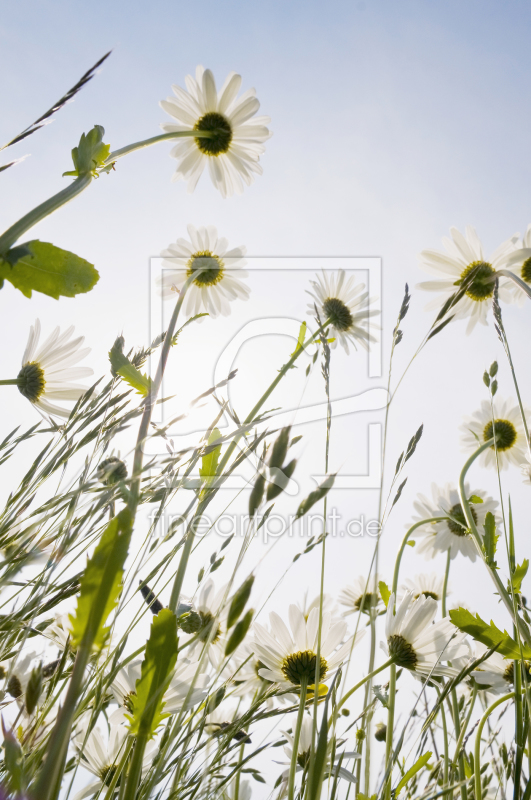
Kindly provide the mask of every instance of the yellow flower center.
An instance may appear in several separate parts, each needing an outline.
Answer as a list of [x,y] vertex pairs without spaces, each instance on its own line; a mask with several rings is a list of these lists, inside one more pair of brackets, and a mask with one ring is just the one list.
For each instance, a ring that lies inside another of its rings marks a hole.
[[[317,659],[316,655],[311,649],[290,654],[284,658],[281,668],[281,670],[287,680],[295,685],[301,685],[302,680],[306,679],[307,686],[315,684]],[[328,665],[325,659],[320,655],[320,660],[318,674],[318,683],[324,679],[328,671]]]
[[493,278],[495,271],[491,264],[483,261],[475,261],[468,265],[461,274],[460,278],[455,285],[459,285],[466,284],[466,295],[474,301],[480,302],[492,297],[494,289],[494,282]]
[[[517,437],[517,432],[514,425],[509,420],[497,419],[493,422],[489,421],[484,429],[483,438],[485,442],[492,438],[496,437],[496,448],[499,452],[508,450],[515,444]],[[495,449],[493,444],[490,449]]]
[[29,362],[22,367],[17,377],[17,386],[22,395],[33,403],[37,402],[43,393],[46,385],[44,371],[40,365],[36,362]]
[[187,276],[194,275],[193,283],[199,287],[205,287],[214,286],[222,280],[224,273],[224,262],[209,250],[200,251],[192,255],[187,264]]
[[209,112],[202,117],[198,121],[194,126],[194,130],[203,131],[212,131],[215,135],[210,138],[195,138],[196,145],[201,152],[208,156],[214,157],[225,153],[229,150],[233,135],[231,126],[227,119],[222,115],[216,112]]

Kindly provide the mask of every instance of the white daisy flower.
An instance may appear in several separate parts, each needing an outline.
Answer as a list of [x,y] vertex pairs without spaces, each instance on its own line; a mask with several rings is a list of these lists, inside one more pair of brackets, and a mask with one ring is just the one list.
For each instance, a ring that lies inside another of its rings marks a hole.
[[[421,597],[426,597],[431,598],[437,601],[441,601],[443,596],[444,584],[444,577],[435,573],[427,574],[416,574],[413,579],[406,579],[401,589],[401,595],[403,596],[408,593],[413,594],[414,599]],[[447,587],[447,596],[451,593],[450,587]]]
[[[319,612],[316,607],[311,611],[307,620],[297,605],[291,604],[288,611],[291,633],[279,615],[274,612],[270,614],[270,632],[263,626],[256,623],[255,628],[254,652],[265,665],[264,669],[259,669],[260,676],[285,688],[299,686],[304,678],[310,686],[314,684],[317,663],[316,658],[319,618]],[[353,643],[352,636],[346,639],[347,625],[343,619],[334,619],[329,612],[323,614],[322,623],[319,674],[319,683],[328,680],[342,663],[349,657]],[[359,643],[365,632],[360,630],[355,637],[354,646]]]
[[[297,603],[297,605],[303,614],[306,620],[308,619],[309,615],[315,607],[318,611],[320,607],[320,595],[316,595],[310,602],[308,590],[306,592],[302,601]],[[336,607],[332,597],[326,593],[323,596],[323,613],[327,612],[333,615],[336,613]]]
[[525,455],[525,462],[521,466],[521,470],[524,481],[524,483],[531,484],[531,456],[528,451]]
[[[175,714],[180,712],[186,700],[186,709],[196,705],[204,700],[208,692],[209,677],[199,669],[198,661],[191,662],[186,659],[179,659],[167,690],[164,695],[164,702],[163,713]],[[136,660],[131,662],[118,672],[111,685],[111,690],[115,700],[120,708],[111,717],[111,721],[115,723],[127,720],[126,714],[130,714],[133,709],[133,698],[136,694],[136,685],[141,676],[141,660]]]
[[[439,296],[426,306],[426,310],[439,309],[456,292],[463,281],[474,271],[474,276],[464,296],[453,308],[451,312],[457,320],[469,318],[466,334],[471,332],[477,323],[487,324],[487,316],[494,290],[495,273],[499,269],[505,268],[510,261],[518,236],[514,236],[498,247],[487,261],[484,257],[481,243],[474,228],[467,225],[465,237],[458,229],[452,227],[450,231],[452,239],[443,238],[443,243],[447,253],[433,250],[423,250],[420,255],[421,268],[435,276],[444,276],[443,280],[421,282],[418,287],[428,291],[438,292]],[[508,279],[501,279],[499,286],[499,298],[506,302],[511,302],[512,295],[507,285]]]
[[[511,256],[511,262],[505,267],[526,283],[531,285],[531,224],[529,224],[520,246]],[[529,299],[523,290],[512,281],[509,285],[514,297],[515,302],[520,306],[524,305],[525,300]]]
[[216,228],[212,226],[196,228],[189,224],[188,229],[190,240],[180,238],[163,251],[163,276],[157,279],[157,283],[164,298],[174,297],[181,289],[186,280],[192,275],[197,274],[188,289],[185,304],[185,313],[192,316],[205,311],[213,317],[230,315],[230,302],[236,299],[247,300],[250,294],[250,288],[240,279],[248,277],[248,273],[242,268],[247,264],[243,258],[247,248],[241,246],[230,249],[227,239],[218,237]]
[[184,137],[178,140],[170,154],[180,162],[172,180],[187,180],[188,192],[193,192],[207,164],[213,184],[225,198],[243,192],[243,183],[250,185],[254,180],[254,174],[262,174],[262,169],[258,162],[265,149],[264,143],[271,135],[267,127],[271,118],[264,116],[255,116],[260,106],[254,89],[249,90],[237,99],[242,77],[231,71],[218,94],[212,72],[198,65],[195,79],[189,75],[185,79],[187,91],[176,85],[171,86],[176,97],[170,97],[160,103],[161,107],[179,123],[163,123],[161,127],[166,133],[195,130],[216,132],[212,138]]
[[[480,409],[474,413],[472,417],[466,417],[464,424],[459,428],[462,432],[462,443],[464,452],[473,452],[482,444],[493,438],[495,432],[497,438],[496,449],[500,471],[506,469],[510,463],[520,467],[526,460],[526,455],[529,451],[523,423],[519,407],[510,400],[495,399],[493,411],[489,401],[485,400],[481,403]],[[494,445],[483,452],[479,458],[480,464],[485,467],[496,467],[496,455]],[[524,408],[527,420],[531,417],[529,410]]]
[[[480,688],[485,689],[495,694],[505,694],[510,691],[514,683],[514,661],[506,659],[498,652],[494,652],[475,669],[471,674],[474,679]],[[475,657],[476,659],[484,655],[489,648],[477,641],[475,643]],[[526,661],[525,666],[528,678],[531,679],[531,667],[530,663]]]
[[232,658],[224,671],[223,676],[231,680],[235,685],[234,696],[241,697],[249,697],[253,698],[258,697],[271,688],[271,683],[262,678],[258,671],[266,667],[254,653],[254,649],[249,642],[245,642],[238,651],[237,656]]
[[73,325],[61,334],[58,326],[39,348],[41,328],[38,318],[31,329],[22,360],[22,367],[17,377],[17,385],[20,392],[44,415],[59,416],[67,419],[71,411],[55,404],[55,401],[77,401],[88,388],[72,382],[93,374],[93,369],[86,367],[73,367],[90,353],[90,348],[80,349],[85,337],[80,337],[70,340],[74,330]]
[[347,608],[342,614],[345,616],[361,611],[365,613],[369,613],[371,608],[378,610],[382,607],[382,602],[378,593],[374,594],[374,586],[378,584],[379,578],[372,575],[368,577],[358,576],[351,585],[343,588],[338,595],[338,602]]
[[[238,795],[238,800],[251,800],[252,792],[250,781],[244,780],[240,780]],[[233,779],[227,786],[223,788],[220,796],[220,800],[233,800],[236,796],[236,779]]]
[[[311,751],[312,739],[313,719],[309,714],[305,714],[302,721],[297,751],[297,771],[302,771],[308,764]],[[280,731],[287,740],[287,744],[283,748],[285,754],[287,759],[287,764],[290,766],[293,752],[294,737],[289,731]],[[289,774],[289,768],[284,775],[287,778]]]
[[43,635],[57,645],[62,652],[69,643],[72,633],[72,624],[69,613],[57,613],[55,616],[54,622],[51,624],[44,630]]
[[465,639],[467,635],[458,631],[447,617],[433,624],[438,608],[437,602],[432,598],[422,596],[415,599],[412,593],[407,593],[394,614],[395,596],[391,595],[387,608],[385,633],[387,642],[381,646],[387,655],[394,658],[395,663],[398,667],[405,668],[425,678],[429,675],[455,677],[460,670],[440,663],[469,655],[469,646]]
[[[302,722],[297,751],[297,772],[302,771],[309,766],[311,752],[313,720],[309,714],[305,714]],[[361,758],[361,754],[354,752],[339,752],[339,748],[335,750],[335,758],[336,766],[332,771],[331,766],[331,752],[335,743],[337,748],[337,742],[332,737],[328,743],[328,749],[326,760],[325,774],[332,774],[345,779],[350,782],[354,782],[355,778],[346,768],[337,766],[337,762],[346,763],[347,758],[353,758],[357,759]],[[293,752],[294,738],[293,734],[288,731],[281,731],[287,740],[287,743],[283,749],[287,759],[287,765],[290,765]],[[283,774],[284,781],[289,777],[289,767]]]
[[[82,756],[81,765],[96,777],[96,781],[91,782],[75,795],[74,800],[80,800],[103,792],[111,783],[123,754],[126,740],[128,735],[128,728],[122,725],[110,725],[108,737],[103,734],[96,726],[86,738],[86,731],[81,731],[76,735],[74,740],[76,747]],[[154,741],[148,741],[143,758],[142,775],[146,774],[152,762],[157,746]]]
[[[429,523],[420,527],[413,533],[413,537],[419,540],[417,551],[425,556],[426,560],[432,559],[441,553],[447,553],[450,549],[450,556],[453,560],[459,553],[475,562],[478,553],[475,543],[469,532],[457,489],[450,483],[441,488],[432,483],[432,500],[420,494],[414,503],[414,507],[417,513],[413,521],[417,521],[447,515],[447,520],[435,523]],[[487,512],[495,513],[498,503],[481,490],[470,491],[469,484],[465,484],[466,497],[474,501],[470,506],[477,529],[482,530]]]
[[208,656],[212,666],[217,668],[224,659],[224,652],[227,639],[227,629],[226,625],[229,606],[225,602],[227,591],[226,583],[217,590],[213,579],[209,578],[202,587],[197,598],[193,602],[190,617],[191,626],[189,628],[186,622],[181,623],[181,628],[184,634],[189,634],[188,638],[182,637],[185,642],[195,637],[195,643],[190,646],[190,658],[199,658],[198,653],[206,646],[208,650]]
[[306,290],[312,299],[308,307],[308,313],[314,315],[316,305],[322,324],[330,320],[330,336],[335,339],[330,346],[336,348],[338,340],[348,355],[350,343],[356,350],[358,343],[368,351],[370,342],[377,341],[369,331],[369,318],[378,315],[380,311],[369,308],[374,299],[368,297],[368,292],[364,291],[365,284],[356,284],[354,275],[347,278],[344,269],[331,274],[323,271],[316,281],[310,281],[313,290]]
[[18,658],[11,670],[9,663],[1,666],[2,677],[6,677],[9,672],[9,676],[5,688],[7,692],[11,697],[16,699],[21,708],[24,703],[24,697],[26,689],[30,679],[33,668],[37,665],[37,652],[31,651]]
[[[245,641],[227,665],[222,675],[224,679],[232,682],[235,687],[232,695],[236,697],[249,698],[254,701],[273,688],[271,682],[263,678],[259,671],[267,667],[254,652],[254,648],[251,643]],[[280,705],[298,703],[296,695],[288,693],[269,696],[265,702],[269,709],[274,707],[277,701]]]
[[244,743],[250,743],[250,738],[248,734],[242,727],[240,719],[241,713],[239,713],[240,703],[235,703],[231,698],[221,703],[216,709],[206,716],[204,731],[211,736],[219,736],[225,734],[229,728],[231,738]]

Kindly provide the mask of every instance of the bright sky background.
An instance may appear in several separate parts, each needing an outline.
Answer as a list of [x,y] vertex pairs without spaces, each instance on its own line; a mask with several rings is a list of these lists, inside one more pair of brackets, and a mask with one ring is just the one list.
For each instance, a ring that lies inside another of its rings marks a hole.
[[[157,104],[200,63],[212,69],[220,85],[231,69],[243,75],[243,90],[256,86],[262,113],[271,115],[273,136],[261,161],[265,172],[243,196],[224,201],[204,175],[194,195],[170,180],[175,166],[166,142],[120,161],[115,173],[102,177],[82,196],[28,234],[74,251],[95,264],[102,278],[92,294],[60,302],[38,295],[29,301],[7,284],[1,293],[0,336],[3,343],[0,378],[16,377],[30,323],[39,315],[45,330],[74,323],[94,350],[88,360],[98,375],[107,369],[106,352],[122,330],[129,345],[145,344],[151,334],[149,323],[149,260],[186,230],[186,224],[213,224],[234,244],[246,244],[250,256],[381,256],[383,265],[383,337],[385,358],[406,280],[412,288],[425,277],[417,265],[417,254],[424,248],[438,248],[449,227],[474,224],[488,252],[531,221],[530,178],[529,36],[531,8],[526,2],[373,0],[362,2],[165,2],[20,2],[4,7],[0,26],[1,100],[0,139],[5,142],[44,111],[110,48],[114,51],[99,75],[45,128],[5,154],[32,156],[0,176],[4,194],[1,223],[4,228],[66,184],[60,173],[71,168],[70,150],[93,124],[102,124],[113,149],[156,134],[167,117]],[[409,470],[410,479],[385,534],[384,576],[391,580],[390,569],[417,491],[429,493],[430,482],[456,481],[462,461],[457,427],[487,396],[480,377],[494,358],[501,360],[500,396],[515,395],[491,324],[465,337],[465,323],[456,323],[434,340],[412,367],[392,410],[389,449],[391,467],[421,421],[426,433]],[[210,386],[213,365],[224,345],[248,320],[258,316],[305,318],[307,275],[296,279],[273,272],[252,277],[253,298],[246,307],[236,305],[229,321],[208,320],[183,337],[181,350],[172,353],[171,391],[187,400]],[[244,414],[283,362],[293,343],[279,338],[243,348],[233,400]],[[367,424],[382,418],[369,412],[333,424],[331,468],[364,472],[367,460]],[[367,569],[371,540],[331,542],[326,583],[333,591]],[[383,379],[368,379],[365,355],[346,356],[333,353],[332,386],[336,398],[383,385]],[[504,315],[525,399],[531,392],[528,364],[529,310],[512,307]],[[454,595],[498,615],[495,601],[479,599],[478,589],[487,585],[481,566],[458,561],[453,569]],[[429,297],[415,290],[395,368],[399,375],[432,319],[422,310]],[[504,477],[515,504],[520,559],[527,553],[529,488],[522,485],[519,470],[512,468]],[[315,555],[299,561],[277,596],[281,607],[318,581],[318,559]],[[324,424],[312,423],[305,436],[301,498],[311,485],[306,473],[322,471]],[[12,388],[3,388],[1,431],[37,420],[33,409]],[[375,515],[376,491],[336,493],[332,501],[348,516]],[[292,375],[274,405],[300,398],[303,370]],[[495,475],[475,467],[472,487],[496,491]],[[316,368],[307,398],[322,401],[322,388]],[[433,568],[411,552],[409,574]],[[286,563],[301,544],[288,541],[285,546]],[[273,563],[262,584],[263,593],[278,570]],[[291,511],[299,499],[292,499],[284,508]]]

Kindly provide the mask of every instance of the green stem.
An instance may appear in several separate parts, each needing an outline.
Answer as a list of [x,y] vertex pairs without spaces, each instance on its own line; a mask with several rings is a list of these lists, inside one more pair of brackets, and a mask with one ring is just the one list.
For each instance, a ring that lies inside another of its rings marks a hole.
[[193,129],[185,131],[173,132],[163,134],[133,143],[110,153],[104,163],[106,165],[110,165],[118,159],[128,154],[160,142],[184,137],[203,138],[213,138],[218,134],[218,130],[206,131],[199,131]]
[[519,661],[514,661],[513,664],[515,697],[515,744],[516,748],[514,768],[513,787],[513,800],[519,800],[521,791],[521,780],[522,766],[525,744],[525,738],[523,734],[523,730],[524,726],[523,721],[522,696],[522,678],[521,665]]
[[298,749],[303,720],[304,716],[306,697],[307,692],[308,678],[305,676],[301,678],[299,707],[293,739],[293,747],[290,767],[288,787],[288,800],[294,800],[295,794],[295,780],[298,761]]
[[[454,688],[451,693],[452,708],[453,712],[456,741],[458,741],[461,736],[461,727],[459,709],[457,694]],[[462,753],[459,753],[458,759],[459,781],[464,782],[466,778],[464,766],[464,758]],[[467,790],[466,783],[462,783],[460,787],[460,792],[462,800],[467,800]]]
[[[319,608],[315,676],[314,683],[316,690],[314,696],[314,706],[312,732],[311,751],[312,757],[315,752],[315,743],[317,735],[317,720],[319,693],[318,691],[320,674],[320,662],[322,638],[323,605],[324,599],[324,586],[326,555],[327,506],[328,494],[324,496],[323,509],[323,536],[321,552],[321,560]],[[330,351],[322,336],[324,355],[323,373],[325,381],[325,390],[327,401],[326,436],[325,441],[325,475],[328,475],[329,463],[329,455],[332,417],[332,409],[330,397]]]
[[[443,765],[443,787],[448,786],[449,780],[449,743],[446,716],[443,702],[440,706],[442,727],[443,731],[444,762]],[[440,698],[440,692],[438,692],[439,696]]]
[[447,596],[449,576],[451,560],[451,550],[449,547],[447,554],[446,566],[444,578],[442,597],[442,616],[443,618],[447,616]]
[[194,531],[197,527],[197,523],[201,518],[203,511],[203,505],[200,505],[189,524],[178,569],[175,577],[170,600],[169,607],[175,614],[176,612],[189,559],[192,550],[194,539]]
[[[462,745],[468,728],[475,704],[478,692],[477,686],[474,686],[473,689],[470,702],[470,706],[465,719],[463,723],[459,737],[457,741],[453,760],[451,766],[452,771],[456,768],[461,752]],[[442,704],[440,709],[444,712]]]
[[[365,782],[365,794],[370,798],[370,782],[371,772],[370,768],[371,756],[371,724],[374,713],[374,709],[370,702],[371,698],[372,681],[368,680],[365,687],[364,699],[364,703],[363,707],[368,709],[366,717],[362,729],[366,735],[365,760],[365,770],[364,774]],[[377,614],[376,609],[371,602],[370,609],[370,643],[368,667],[370,672],[374,670],[374,666],[376,654],[376,620]],[[361,758],[359,761],[359,770],[361,775]],[[362,597],[362,606],[365,601]],[[359,781],[357,786],[360,786]]]
[[90,647],[82,643],[78,650],[72,674],[63,706],[60,712],[47,747],[46,759],[30,796],[38,800],[51,800],[59,775],[64,744],[69,739],[73,717],[78,696],[82,688],[85,670],[90,656]]
[[448,519],[447,515],[439,517],[434,517],[421,520],[413,524],[408,530],[402,541],[395,563],[391,593],[395,596],[395,604],[396,602],[396,596],[398,587],[399,573],[402,557],[410,537],[415,530],[424,525],[444,521]]
[[461,505],[470,531],[475,541],[478,551],[487,567],[501,599],[509,612],[514,623],[518,628],[520,632],[527,644],[531,644],[531,636],[525,625],[518,615],[514,613],[513,602],[496,570],[488,565],[485,561],[481,538],[476,525],[465,490],[465,482],[467,473],[470,468],[479,455],[494,444],[494,438],[489,440],[479,447],[470,457],[465,464],[459,478],[459,492],[461,501]]
[[92,174],[85,174],[75,179],[70,185],[41,204],[24,216],[0,236],[0,254],[4,255],[23,234],[41,220],[67,203],[87,188],[90,184],[92,180]]
[[136,796],[138,786],[141,777],[144,753],[147,742],[147,738],[145,734],[140,733],[137,738],[134,747],[132,758],[127,777],[127,781],[124,796],[124,800],[133,800]]
[[[134,743],[134,738],[129,735],[123,755],[117,767],[107,790],[104,800],[114,800],[115,796],[115,790],[122,773],[124,773],[129,756]],[[125,784],[125,780],[121,784]]]
[[382,665],[371,672],[346,693],[340,701],[337,706],[336,714],[348,699],[362,686],[369,680],[385,669],[393,664],[393,658],[390,658]]
[[474,765],[475,798],[482,798],[481,773],[481,739],[484,726],[489,716],[498,706],[514,697],[514,691],[499,698],[490,706],[486,710],[479,723],[475,742]]
[[0,380],[0,385],[18,385],[18,379],[12,379],[10,380]]
[[152,383],[150,392],[146,400],[137,438],[134,455],[133,472],[129,504],[134,516],[139,502],[143,459],[143,447],[147,437],[153,409],[161,386],[164,373],[166,366],[172,339],[187,290],[197,276],[197,270],[188,277],[181,290],[172,315],[162,348],[156,375]]

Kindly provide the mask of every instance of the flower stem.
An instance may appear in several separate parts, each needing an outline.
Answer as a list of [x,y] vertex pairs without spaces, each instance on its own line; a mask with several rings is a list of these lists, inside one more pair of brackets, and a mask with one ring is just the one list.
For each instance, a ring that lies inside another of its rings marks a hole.
[[494,444],[494,437],[480,446],[470,457],[465,464],[459,478],[459,491],[461,504],[468,526],[477,546],[478,551],[487,567],[492,579],[503,602],[509,612],[514,623],[518,628],[522,636],[525,640],[527,644],[531,644],[531,636],[526,626],[520,618],[514,611],[513,602],[496,570],[485,561],[481,538],[475,523],[465,489],[465,482],[467,473],[470,468],[479,455]]
[[127,776],[127,781],[124,796],[124,800],[133,800],[136,796],[138,785],[141,777],[144,753],[147,742],[147,738],[146,734],[139,733],[135,742],[130,765]]
[[9,380],[0,380],[0,385],[18,385],[18,379],[11,379]]
[[134,455],[133,472],[129,503],[133,516],[136,511],[140,496],[141,476],[143,460],[143,448],[147,436],[153,410],[161,385],[166,366],[172,339],[187,290],[197,275],[197,269],[185,282],[181,290],[168,327],[162,348],[156,375],[153,381],[149,395],[145,400],[144,410],[139,429]]
[[74,180],[70,185],[35,208],[19,220],[0,236],[0,255],[4,255],[23,234],[41,220],[61,207],[70,201],[89,186],[92,180],[92,174],[84,174]]
[[478,726],[475,743],[474,764],[474,774],[475,790],[474,794],[475,798],[482,798],[481,773],[481,739],[484,726],[489,716],[498,706],[514,697],[514,691],[499,698],[489,706],[483,715]]
[[105,161],[105,165],[110,165],[118,159],[128,154],[155,144],[159,142],[176,139],[183,137],[204,138],[213,138],[220,132],[216,130],[208,131],[200,131],[191,129],[191,130],[172,132],[163,134],[133,143],[110,153]]
[[298,748],[304,715],[308,681],[308,676],[301,677],[299,707],[294,734],[292,748],[292,753],[289,776],[288,789],[288,800],[294,800],[295,794],[295,779],[297,767]]
[[346,693],[340,701],[337,706],[337,713],[347,700],[362,686],[369,680],[388,667],[394,664],[393,658],[390,658],[379,667],[371,672]]
[[[470,706],[465,719],[461,728],[460,734],[456,744],[455,753],[451,766],[452,772],[457,765],[461,752],[462,745],[473,711],[478,692],[478,688],[474,684],[470,702]],[[443,705],[441,703],[441,711],[444,713]]]
[[442,616],[443,618],[447,616],[447,597],[449,577],[450,568],[451,560],[451,548],[449,548],[447,552],[446,566],[445,571],[442,594]]
[[65,699],[52,732],[47,748],[46,759],[30,796],[36,800],[51,800],[62,764],[61,754],[63,753],[64,745],[69,740],[72,722],[78,696],[82,689],[85,670],[90,656],[90,645],[82,642],[77,653],[72,674]]
[[403,539],[395,561],[395,567],[393,576],[393,580],[391,592],[394,596],[396,604],[396,595],[398,587],[399,573],[402,557],[408,542],[413,532],[420,527],[427,524],[441,522],[447,520],[448,516],[443,516],[439,517],[434,517],[421,520],[413,524],[408,530]]
[[[134,743],[134,737],[128,736],[122,757],[121,758],[114,773],[106,794],[104,800],[114,800],[116,787],[124,771]],[[125,784],[125,777],[122,783]]]

